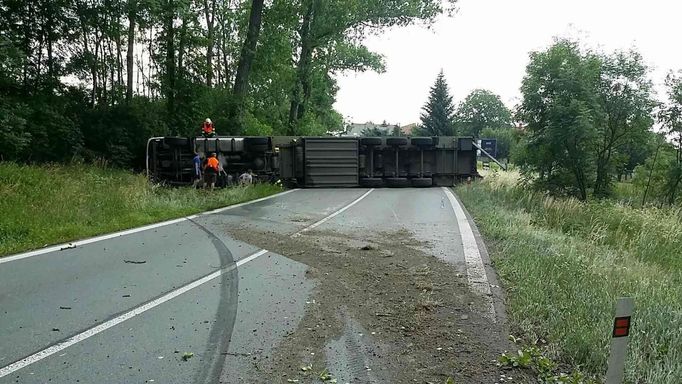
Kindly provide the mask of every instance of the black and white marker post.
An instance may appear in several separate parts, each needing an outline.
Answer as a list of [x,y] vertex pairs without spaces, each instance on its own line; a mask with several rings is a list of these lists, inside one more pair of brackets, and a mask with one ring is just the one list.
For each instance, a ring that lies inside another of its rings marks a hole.
[[608,362],[608,368],[606,380],[606,384],[622,384],[624,377],[624,371],[632,317],[634,306],[634,302],[633,298],[619,298],[616,307],[616,312],[614,320],[610,346],[610,354]]

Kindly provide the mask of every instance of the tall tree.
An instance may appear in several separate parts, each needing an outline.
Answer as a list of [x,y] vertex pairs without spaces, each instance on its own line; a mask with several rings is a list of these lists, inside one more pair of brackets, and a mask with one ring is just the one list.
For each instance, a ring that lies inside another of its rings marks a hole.
[[206,54],[206,83],[209,88],[213,86],[213,82],[214,70],[213,63],[215,40],[215,22],[217,10],[217,0],[203,0],[203,5],[206,27],[206,37],[207,41]]
[[526,148],[519,160],[526,175],[538,175],[536,184],[555,193],[574,195],[582,200],[587,200],[588,190],[592,183],[594,164],[594,148],[597,135],[597,125],[602,117],[598,88],[601,64],[600,58],[590,52],[583,53],[575,42],[560,40],[545,51],[531,53],[530,59],[521,88],[523,99],[519,109],[519,117],[527,123]]
[[611,55],[602,55],[601,73],[599,88],[599,99],[603,113],[601,121],[597,121],[596,154],[596,177],[594,187],[594,195],[602,197],[609,195],[614,172],[624,163],[628,162],[627,155],[627,145],[633,141],[642,143],[646,140],[646,136],[653,123],[652,114],[655,104],[651,96],[652,83],[648,78],[648,70],[640,54],[634,51],[627,52],[617,52]]
[[470,93],[458,107],[455,116],[455,122],[459,134],[468,135],[478,138],[484,128],[498,129],[499,128],[511,128],[513,123],[511,111],[504,104],[499,96],[487,90],[481,89],[476,89]]
[[[343,46],[348,47],[343,52],[348,55],[346,62],[356,62],[355,70],[377,69],[376,55],[369,55],[369,51],[358,43],[366,34],[378,31],[385,27],[397,25],[408,25],[418,21],[433,22],[437,16],[452,10],[456,0],[407,0],[403,1],[387,0],[302,0],[300,4],[300,25],[297,45],[294,49],[294,56],[297,57],[295,82],[292,88],[289,113],[289,134],[294,134],[305,117],[307,106],[313,92],[313,83],[317,71],[321,71],[322,77],[343,68],[326,67],[317,62],[317,54],[333,46]],[[356,59],[359,57],[372,57],[368,61]]]
[[682,70],[676,74],[672,72],[667,75],[665,82],[668,101],[663,107],[660,112],[659,117],[665,131],[672,142],[675,153],[674,161],[668,165],[667,178],[665,189],[668,202],[671,206],[676,200],[682,187]]
[[443,71],[441,70],[434,84],[431,88],[429,98],[426,104],[423,108],[423,112],[421,115],[422,134],[430,136],[451,136],[455,135],[454,126],[454,114],[455,108],[453,104],[453,100],[448,88]]
[[126,57],[126,73],[127,77],[126,84],[126,101],[130,102],[133,96],[133,90],[134,60],[135,38],[136,34],[137,12],[138,14],[137,0],[129,0],[127,4],[128,18],[127,48]]
[[230,113],[230,121],[239,127],[243,125],[243,118],[245,98],[248,88],[250,74],[254,59],[256,55],[256,48],[261,28],[261,24],[264,4],[264,0],[252,0],[248,26],[245,40],[241,52],[233,89],[233,100]]

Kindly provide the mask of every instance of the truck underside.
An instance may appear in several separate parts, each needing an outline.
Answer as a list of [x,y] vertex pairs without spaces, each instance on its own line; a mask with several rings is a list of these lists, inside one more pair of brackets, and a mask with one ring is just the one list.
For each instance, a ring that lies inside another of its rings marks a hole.
[[228,174],[234,178],[249,169],[261,180],[279,180],[290,185],[305,187],[408,187],[450,186],[460,180],[478,176],[476,165],[476,149],[471,138],[443,137],[303,137],[299,136],[247,137],[231,137],[219,136],[190,138],[172,137],[159,137],[149,139],[147,147],[147,173],[152,181],[174,185],[189,185],[193,183],[194,173],[192,160],[196,151],[204,158],[211,153],[216,153],[224,169],[218,184],[226,184]]

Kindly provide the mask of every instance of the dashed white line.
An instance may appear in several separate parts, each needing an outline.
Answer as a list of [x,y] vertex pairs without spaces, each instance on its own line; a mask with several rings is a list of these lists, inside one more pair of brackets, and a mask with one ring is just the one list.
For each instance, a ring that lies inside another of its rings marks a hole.
[[206,283],[251,261],[262,255],[269,251],[263,249],[249,256],[239,260],[234,264],[228,267],[209,274],[147,303],[137,307],[121,315],[82,332],[62,342],[53,345],[7,366],[0,368],[0,378],[4,377],[54,354],[132,318],[164,303]]
[[491,320],[496,321],[496,316],[490,286],[484,264],[469,221],[460,204],[448,187],[442,187],[455,213],[461,237],[466,265],[468,282],[474,292],[482,296],[485,301],[485,313]]
[[352,202],[338,210],[326,217],[306,227],[290,236],[293,238],[297,237],[304,233],[313,229],[321,225],[350,208],[358,203],[370,194],[374,189],[374,187]]
[[60,244],[28,252],[0,258],[0,264],[23,259],[35,256],[57,251],[74,248],[80,246],[100,241],[128,235],[152,229],[179,223],[202,216],[214,214],[263,201],[288,194],[298,189],[292,189],[273,195],[262,198],[221,208],[181,218],[148,225],[118,232],[82,240],[75,241],[70,243]]

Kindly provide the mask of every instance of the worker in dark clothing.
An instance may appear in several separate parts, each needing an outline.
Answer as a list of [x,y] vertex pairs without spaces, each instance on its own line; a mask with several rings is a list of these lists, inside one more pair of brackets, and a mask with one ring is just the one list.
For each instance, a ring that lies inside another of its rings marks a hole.
[[201,181],[202,177],[202,160],[200,154],[196,151],[193,159],[194,177],[193,184],[195,188],[196,188]]
[[202,132],[204,136],[205,137],[215,137],[215,129],[213,124],[210,118],[206,118],[202,126]]
[[210,157],[207,160],[204,170],[204,183],[205,183],[204,187],[213,190],[215,186],[216,181],[219,170],[219,162],[217,158],[215,153],[211,153]]

